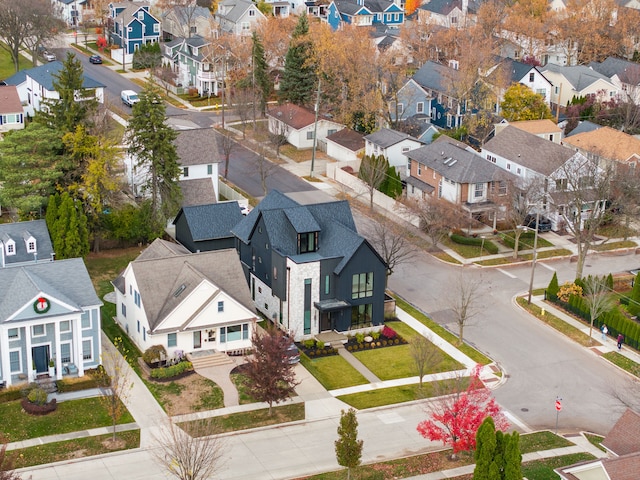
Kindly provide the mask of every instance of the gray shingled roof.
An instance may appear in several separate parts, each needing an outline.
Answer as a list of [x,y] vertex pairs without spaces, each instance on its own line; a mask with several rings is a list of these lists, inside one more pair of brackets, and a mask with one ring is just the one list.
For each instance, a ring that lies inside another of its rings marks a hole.
[[331,141],[343,147],[355,152],[364,148],[365,146],[364,135],[361,133],[348,128],[344,128],[326,137],[326,139]]
[[179,164],[183,166],[202,165],[216,163],[221,161],[218,151],[214,130],[210,128],[202,128],[198,129],[180,130],[174,143],[176,148],[179,159]]
[[[53,62],[49,62],[43,65],[22,71],[6,80],[5,82],[9,85],[18,85],[22,83],[26,80],[26,74],[39,84],[49,91],[55,91],[53,84],[54,75],[58,75],[63,68],[63,63],[60,61],[55,61]],[[103,84],[84,74],[83,75],[83,88],[90,89],[105,87]]]
[[27,247],[24,240],[25,232],[29,232],[36,241],[37,255],[37,259],[41,260],[50,259],[53,249],[51,240],[45,220],[35,220],[26,222],[6,223],[0,224],[0,238],[5,242],[9,237],[15,241],[15,247],[16,255],[4,256],[4,261],[6,266],[16,263],[34,261],[34,253],[27,253]]
[[231,230],[244,218],[236,201],[227,202],[195,206],[186,206],[181,209],[173,223],[175,224],[180,216],[184,215],[191,234],[194,241],[201,241],[213,239],[233,237]]
[[[255,6],[253,2],[245,0],[224,0],[218,4],[220,5],[232,5],[231,10],[225,15],[217,14],[221,17],[226,19],[231,22],[235,24],[250,7]],[[218,12],[220,9],[218,7]]]
[[552,64],[548,64],[544,67],[541,67],[542,73],[549,71],[563,75],[576,91],[581,91],[588,87],[598,80],[600,79],[611,83],[610,79],[606,76],[584,65],[568,66],[560,66]]
[[[313,261],[330,258],[341,258],[334,272],[339,273],[352,256],[365,241],[357,232],[348,201],[333,201],[324,203],[301,205],[274,189],[232,231],[243,243],[249,243],[254,229],[261,217],[263,220],[272,249],[284,256],[291,257],[295,262]],[[319,231],[318,248],[317,252],[297,255],[297,233]]]
[[429,60],[413,75],[412,79],[422,87],[436,91],[445,93],[449,90],[448,85],[455,81],[459,75],[458,71],[452,68]]
[[474,152],[462,146],[456,141],[445,136],[441,136],[431,144],[406,152],[407,157],[420,163],[434,170],[450,180],[463,184],[484,183],[504,177],[508,173]]
[[[235,249],[226,249],[192,254],[188,253],[181,255],[175,254],[159,258],[145,258],[141,255],[130,264],[134,274],[144,305],[150,327],[153,332],[163,319],[170,313],[203,281],[208,280],[251,312],[255,312],[255,307],[251,298],[239,258]],[[185,287],[178,297],[173,295],[183,284]]]
[[[56,299],[67,304],[76,311],[80,311],[81,309],[102,304],[96,293],[82,258],[71,259],[40,263],[20,267],[0,269],[0,290],[3,294],[0,298],[0,321],[4,322],[8,316],[12,315],[26,304],[32,302],[38,295],[43,294],[52,300]],[[42,318],[43,314],[34,314],[34,317]]]
[[182,179],[179,183],[182,195],[182,206],[190,206],[217,203],[217,198],[213,183],[215,180],[211,178],[196,178],[194,179]]
[[613,57],[608,57],[602,62],[591,62],[588,66],[594,70],[606,76],[610,79],[616,74],[622,82],[634,85],[640,85],[640,64]]
[[602,126],[589,121],[581,121],[575,129],[572,130],[565,136],[568,137],[582,133],[590,132],[598,129],[603,127]]
[[511,126],[507,127],[496,135],[483,146],[483,151],[491,152],[541,174],[550,175],[567,162],[576,152],[571,149]]
[[[455,8],[462,10],[462,4],[461,0],[430,0],[429,2],[421,5],[418,8],[443,15],[447,15]],[[468,2],[468,11],[471,13],[476,13],[480,5],[472,0]]]
[[387,128],[383,128],[364,137],[368,141],[383,148],[387,148],[396,144],[406,139],[410,139],[419,142],[419,140],[415,138],[410,135]]
[[350,15],[351,16],[355,15],[362,10],[369,10],[368,8],[362,5],[359,5],[356,1],[352,0],[333,0],[336,6],[338,11],[342,14]]

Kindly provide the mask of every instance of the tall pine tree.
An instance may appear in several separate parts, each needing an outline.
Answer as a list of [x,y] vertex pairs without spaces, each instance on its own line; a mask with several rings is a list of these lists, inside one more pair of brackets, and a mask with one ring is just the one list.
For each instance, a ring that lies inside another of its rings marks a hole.
[[87,224],[87,219],[82,210],[80,201],[75,201],[66,191],[61,195],[57,194],[49,198],[49,206],[56,214],[47,211],[47,224],[53,244],[54,251],[57,259],[73,258],[85,256],[89,251],[89,238]]
[[179,208],[182,196],[178,182],[181,170],[178,161],[178,156],[174,142],[177,137],[177,132],[166,124],[165,106],[154,86],[150,85],[141,92],[139,102],[134,104],[126,133],[126,139],[129,146],[128,151],[136,160],[137,167],[147,173],[143,189],[149,193],[152,207],[152,217],[151,221],[154,229],[159,231],[163,229],[168,218],[176,213]]
[[293,32],[289,47],[285,59],[285,66],[280,85],[280,97],[281,101],[287,101],[302,106],[310,106],[314,103],[317,79],[315,68],[313,64],[313,45],[309,37],[309,27],[307,15],[301,15]]
[[263,44],[258,34],[254,31],[252,35],[252,54],[253,70],[254,86],[259,96],[260,111],[263,117],[266,112],[266,105],[272,91],[272,84],[268,72],[268,67]]
[[490,480],[491,467],[496,447],[495,425],[491,417],[487,417],[478,429],[476,434],[475,467],[473,476],[474,480]]
[[473,480],[522,480],[521,466],[522,458],[520,450],[518,433],[505,434],[501,431],[496,431],[494,422],[491,417],[487,417],[478,429],[476,436],[475,466],[473,476]]

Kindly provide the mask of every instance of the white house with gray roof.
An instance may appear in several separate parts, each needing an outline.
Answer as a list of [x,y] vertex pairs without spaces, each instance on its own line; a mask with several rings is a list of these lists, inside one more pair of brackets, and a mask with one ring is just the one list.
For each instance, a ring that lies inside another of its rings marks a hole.
[[164,40],[172,40],[179,37],[188,38],[197,35],[210,39],[213,35],[213,16],[208,8],[202,7],[194,3],[190,5],[174,5],[169,9],[164,11],[161,16],[161,23]]
[[568,66],[560,66],[552,64],[548,64],[540,69],[545,76],[554,86],[551,92],[551,104],[553,108],[558,106],[562,109],[575,98],[581,97],[594,96],[599,102],[608,101],[614,98],[618,95],[618,87],[606,76],[584,65]]
[[393,166],[402,178],[408,175],[407,168],[407,159],[406,154],[411,150],[421,147],[423,143],[417,139],[407,134],[388,128],[383,128],[364,137],[365,141],[365,155],[371,156],[372,155],[376,156],[383,155],[387,160],[390,166]]
[[219,159],[217,144],[213,130],[210,128],[181,130],[175,141],[176,150],[179,158],[178,162],[182,170],[179,180],[184,199],[187,205],[205,204],[217,201],[219,193],[218,178],[219,169],[218,168]]
[[[100,364],[101,346],[100,308],[102,303],[97,296],[82,258],[41,262],[0,269],[0,291],[4,292],[0,299],[0,383],[6,386],[35,380],[36,377],[51,376],[59,380],[66,376],[83,376],[87,368],[95,368]],[[49,364],[52,360],[55,367],[50,369]]]
[[588,66],[594,70],[608,77],[617,88],[623,100],[630,100],[636,104],[640,104],[640,64],[619,58],[611,57],[607,57],[603,62],[591,62]]
[[382,325],[384,318],[384,303],[386,279],[386,264],[371,245],[357,232],[348,202],[339,201],[311,204],[302,204],[273,189],[233,230],[242,265],[257,309],[270,319],[280,328],[290,333],[297,341],[325,331],[345,331],[375,328]]
[[254,2],[247,0],[223,0],[218,3],[218,9],[214,16],[222,32],[229,33],[239,36],[250,36],[260,20],[264,20],[266,17],[258,8]]
[[134,260],[113,283],[117,305],[117,321],[132,340],[143,352],[154,344],[165,346],[169,358],[211,350],[222,352],[243,351],[250,348],[257,317],[235,248],[192,254],[182,246],[157,239]]
[[[33,117],[35,112],[41,110],[45,102],[59,100],[60,96],[54,87],[53,82],[63,69],[63,63],[60,61],[54,61],[33,68],[20,71],[5,80],[5,84],[16,86],[21,101],[24,106],[24,113]],[[83,78],[82,91],[76,92],[75,96],[77,101],[81,101],[85,99],[94,98],[100,103],[104,103],[104,85],[83,73]]]

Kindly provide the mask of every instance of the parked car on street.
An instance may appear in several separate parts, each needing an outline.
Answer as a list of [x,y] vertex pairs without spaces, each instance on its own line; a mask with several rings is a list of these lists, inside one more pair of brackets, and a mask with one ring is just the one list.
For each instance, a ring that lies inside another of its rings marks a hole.
[[43,57],[46,61],[51,62],[55,61],[57,58],[55,54],[51,52],[45,51],[44,50]]
[[99,55],[93,55],[89,57],[89,62],[93,64],[102,64],[102,57]]
[[124,90],[122,91],[121,92],[121,99],[124,104],[132,108],[134,104],[139,102],[139,98],[136,92],[131,90]]
[[[547,218],[541,215],[539,219],[538,232],[542,233],[551,231],[552,227],[551,221]],[[536,215],[531,214],[526,216],[523,225],[533,229],[536,227]]]

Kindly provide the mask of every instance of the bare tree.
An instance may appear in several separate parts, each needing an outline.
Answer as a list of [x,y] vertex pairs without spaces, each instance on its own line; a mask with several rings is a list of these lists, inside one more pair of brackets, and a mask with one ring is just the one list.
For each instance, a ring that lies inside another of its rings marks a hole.
[[229,166],[231,153],[235,148],[237,144],[235,140],[229,132],[225,131],[220,132],[219,142],[218,142],[221,150],[224,157],[224,178],[226,179],[228,175]]
[[428,196],[422,199],[407,199],[404,203],[404,207],[409,212],[414,214],[418,217],[420,224],[420,229],[428,235],[432,243],[433,247],[437,247],[449,233],[453,229],[461,227],[466,216],[459,206],[444,199],[431,196]]
[[113,432],[112,441],[116,441],[116,426],[118,421],[126,411],[124,403],[128,397],[133,386],[131,379],[130,381],[131,370],[125,353],[121,353],[122,347],[122,338],[116,337],[113,344],[106,342],[103,344],[102,365],[104,369],[103,375],[99,378],[99,382],[101,393],[101,401],[112,421]]
[[265,148],[261,146],[256,154],[255,170],[259,176],[264,195],[268,194],[267,193],[267,186],[266,182],[268,177],[272,175],[276,171],[277,165],[266,158],[265,152]]
[[387,175],[388,163],[384,155],[366,155],[361,162],[359,172],[359,178],[366,184],[369,195],[370,203],[370,209],[373,210],[373,199],[375,191],[378,189],[385,179]]
[[467,276],[463,275],[461,271],[452,281],[445,296],[446,303],[452,312],[458,327],[458,339],[461,345],[463,340],[464,329],[470,322],[480,311],[480,304],[482,283],[481,279],[474,279]]
[[175,85],[178,76],[177,74],[170,65],[158,65],[152,69],[153,75],[157,80],[163,88],[167,97],[171,86]]
[[269,325],[266,330],[257,328],[252,335],[253,354],[247,361],[244,372],[249,379],[248,388],[250,395],[259,401],[268,403],[270,416],[272,412],[273,403],[278,403],[287,399],[294,393],[294,387],[299,383],[295,379],[294,365],[290,363],[287,351],[292,343],[291,339],[284,336],[283,332],[273,325]]
[[271,144],[275,146],[276,152],[276,158],[279,159],[280,148],[288,143],[289,127],[285,122],[281,121],[277,121],[274,119],[269,119],[269,140]]
[[370,240],[375,248],[387,265],[386,274],[386,286],[389,277],[393,274],[394,270],[398,265],[410,261],[413,256],[413,246],[406,236],[405,230],[396,223],[387,219],[386,217],[381,217],[373,223],[373,229],[370,233]]
[[590,323],[589,336],[592,341],[592,332],[595,319],[604,313],[612,309],[615,304],[611,293],[606,283],[606,278],[591,275],[584,279],[584,300],[586,305],[589,309],[590,317]]
[[0,480],[20,480],[21,476],[14,471],[14,465],[16,454],[7,452],[7,440],[5,436],[0,434]]
[[167,424],[161,428],[160,433],[154,437],[160,447],[149,450],[158,462],[162,466],[168,471],[170,475],[180,480],[203,480],[212,478],[213,474],[219,471],[223,463],[224,453],[224,445],[221,439],[215,435],[215,426],[211,420],[197,420],[188,424],[188,433],[169,420]]
[[230,96],[230,102],[234,107],[235,111],[239,118],[243,137],[243,141],[246,137],[246,131],[247,125],[251,118],[253,95],[251,89],[245,88],[235,88]]
[[435,364],[440,355],[438,350],[431,341],[431,339],[422,335],[419,335],[410,340],[410,352],[417,369],[421,388],[423,384],[423,378],[427,371],[428,367]]
[[634,164],[617,164],[611,185],[611,193],[609,198],[611,202],[611,210],[618,216],[622,216],[624,221],[622,236],[627,240],[629,233],[632,219],[637,219],[640,212],[638,205],[640,205],[640,170]]

